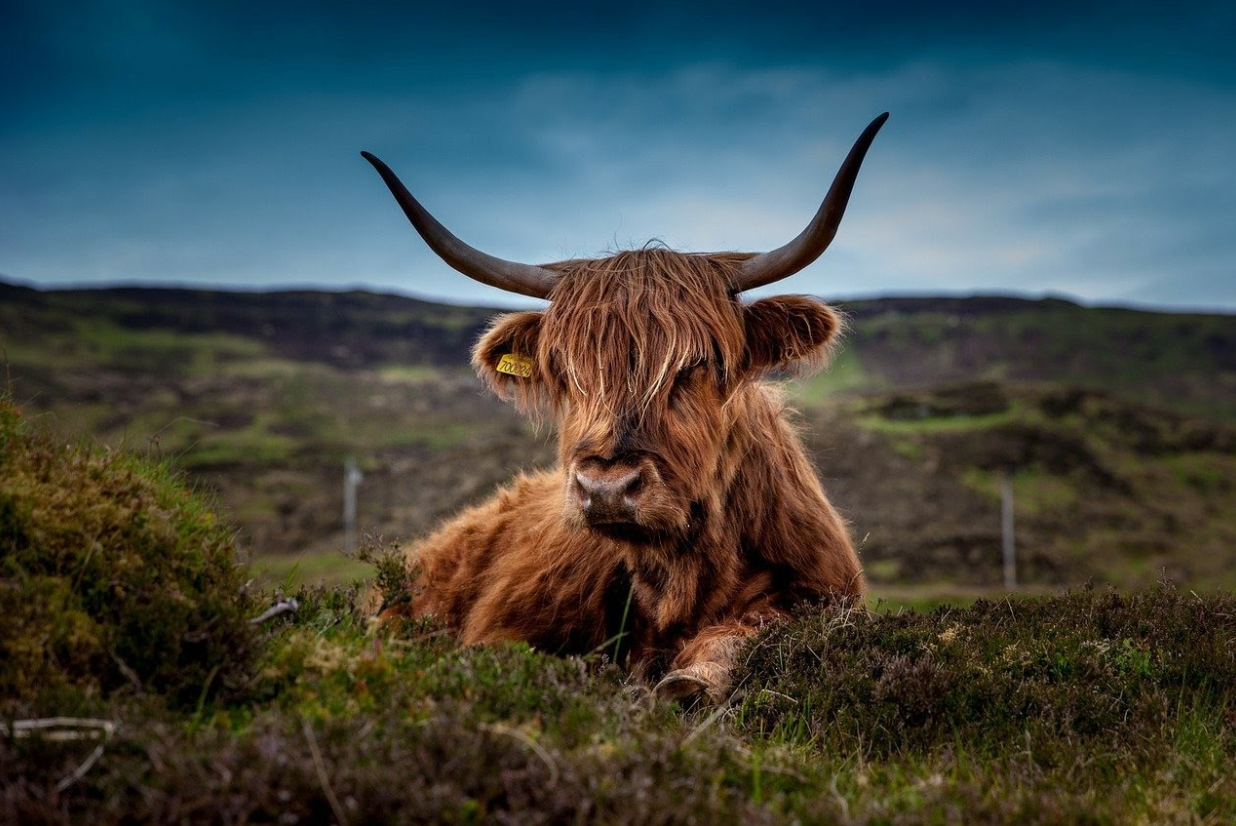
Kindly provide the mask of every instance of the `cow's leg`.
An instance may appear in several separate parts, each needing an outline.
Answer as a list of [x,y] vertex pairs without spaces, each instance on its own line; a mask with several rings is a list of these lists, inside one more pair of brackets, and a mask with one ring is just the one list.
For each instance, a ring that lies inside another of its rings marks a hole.
[[751,635],[757,632],[765,622],[775,619],[775,615],[763,614],[758,616],[708,627],[689,640],[672,662],[670,671],[659,681],[654,690],[658,697],[670,700],[682,700],[700,696],[714,704],[720,704],[728,698],[731,685],[731,672],[737,656]]

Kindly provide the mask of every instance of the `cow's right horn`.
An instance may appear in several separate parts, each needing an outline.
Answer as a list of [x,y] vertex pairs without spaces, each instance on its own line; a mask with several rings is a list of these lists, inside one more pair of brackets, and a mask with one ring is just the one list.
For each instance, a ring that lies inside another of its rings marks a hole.
[[367,152],[361,152],[362,156],[375,167],[414,227],[432,250],[450,266],[461,273],[484,284],[518,294],[547,299],[558,277],[553,271],[542,267],[504,260],[484,253],[464,243],[442,225],[415,199],[391,169],[375,156]]
[[856,141],[836,175],[824,200],[812,221],[796,238],[781,247],[758,255],[743,262],[735,279],[734,292],[740,292],[769,284],[794,274],[815,261],[825,250],[834,238],[843,215],[863,160],[876,134],[890,115],[886,111],[870,123]]

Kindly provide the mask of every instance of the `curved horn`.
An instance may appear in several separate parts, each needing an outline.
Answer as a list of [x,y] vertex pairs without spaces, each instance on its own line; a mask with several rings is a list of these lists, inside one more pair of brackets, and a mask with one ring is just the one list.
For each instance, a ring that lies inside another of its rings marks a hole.
[[746,260],[740,267],[735,282],[735,292],[740,292],[769,284],[794,274],[815,261],[827,248],[835,236],[846,207],[863,160],[878,131],[889,117],[887,111],[871,122],[856,141],[838,172],[821,206],[807,228],[788,244]]
[[362,157],[372,164],[385,182],[411,223],[432,250],[455,270],[481,283],[514,293],[539,298],[547,298],[556,281],[557,275],[550,269],[505,260],[486,254],[464,243],[437,221],[409,192],[392,170],[379,159],[368,152],[361,152]]

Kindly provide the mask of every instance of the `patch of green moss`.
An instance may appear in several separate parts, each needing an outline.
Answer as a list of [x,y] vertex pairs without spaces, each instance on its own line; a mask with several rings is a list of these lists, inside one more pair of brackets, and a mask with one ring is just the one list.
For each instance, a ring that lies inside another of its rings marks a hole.
[[237,688],[246,681],[255,650],[256,632],[246,620],[250,610],[229,529],[219,523],[203,499],[185,488],[180,476],[166,467],[122,454],[60,444],[23,426],[17,407],[0,398],[0,701],[17,708],[56,688],[88,696],[123,690],[164,694],[173,705],[190,706],[221,690]]

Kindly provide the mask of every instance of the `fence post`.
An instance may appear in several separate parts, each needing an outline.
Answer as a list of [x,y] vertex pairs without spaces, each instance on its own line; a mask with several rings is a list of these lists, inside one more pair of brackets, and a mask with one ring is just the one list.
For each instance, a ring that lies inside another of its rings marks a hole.
[[354,551],[356,547],[357,497],[357,490],[363,475],[359,469],[354,457],[348,456],[345,465],[344,490],[344,510],[343,514],[344,530],[344,551]]
[[1001,490],[1002,496],[1003,578],[1005,588],[1011,589],[1016,587],[1016,569],[1014,527],[1014,501],[1011,475],[1006,472],[1002,478]]

